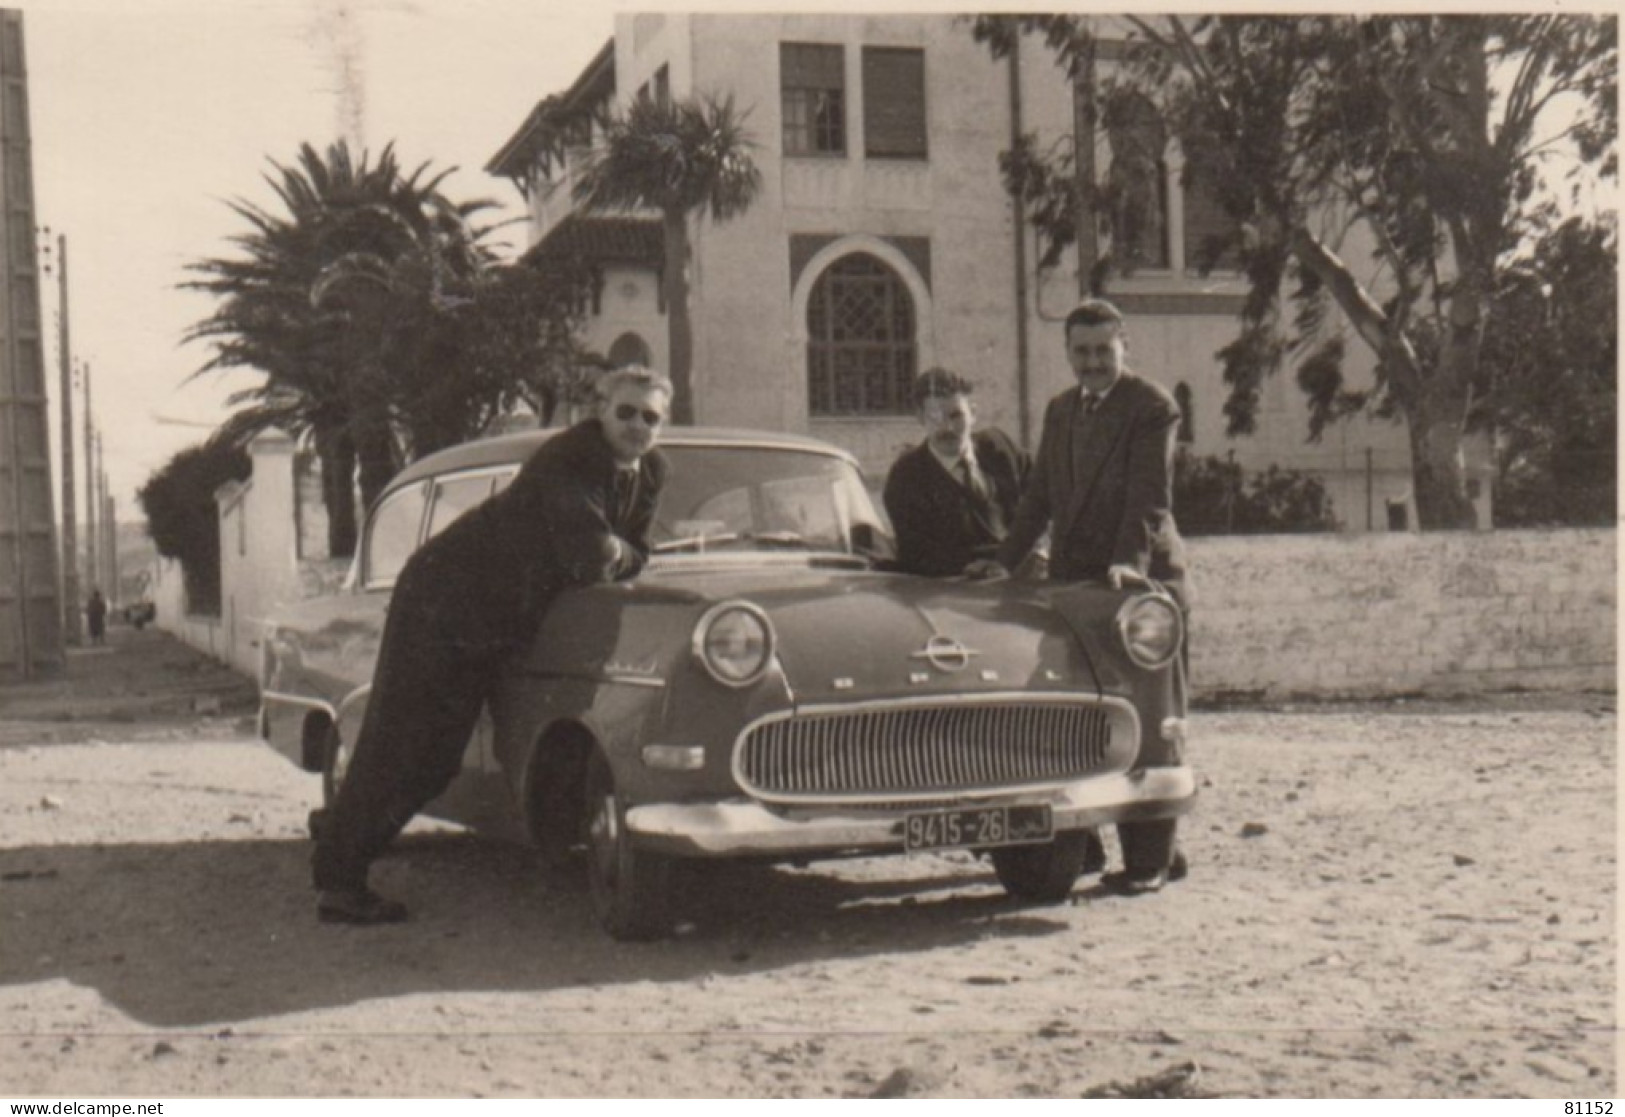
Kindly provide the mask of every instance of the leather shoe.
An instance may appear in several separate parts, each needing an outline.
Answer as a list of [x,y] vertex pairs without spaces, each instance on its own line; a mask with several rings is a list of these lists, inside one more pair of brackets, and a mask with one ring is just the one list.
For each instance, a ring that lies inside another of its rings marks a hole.
[[324,890],[320,892],[317,905],[318,918],[321,922],[360,925],[374,925],[404,922],[408,917],[407,908],[399,902],[387,899],[362,886],[358,889]]
[[1183,851],[1176,849],[1169,866],[1167,876],[1170,883],[1185,880],[1189,873],[1189,863]]
[[1150,871],[1142,870],[1124,870],[1104,874],[1099,881],[1107,891],[1124,896],[1136,896],[1160,891],[1170,880],[1170,871],[1165,868]]

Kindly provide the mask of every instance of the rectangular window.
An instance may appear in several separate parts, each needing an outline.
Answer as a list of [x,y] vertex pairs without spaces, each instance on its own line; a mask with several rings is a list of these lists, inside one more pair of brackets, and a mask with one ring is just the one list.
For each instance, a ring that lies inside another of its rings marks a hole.
[[789,155],[844,155],[846,150],[844,61],[842,45],[780,43],[780,56],[784,154]]
[[1238,225],[1224,210],[1218,198],[1210,175],[1204,173],[1206,168],[1200,165],[1193,167],[1187,164],[1183,185],[1184,223],[1184,257],[1186,270],[1194,274],[1204,275],[1213,270],[1234,270],[1240,266]]
[[923,159],[927,154],[924,50],[911,48],[864,47],[862,52],[865,152],[868,157]]

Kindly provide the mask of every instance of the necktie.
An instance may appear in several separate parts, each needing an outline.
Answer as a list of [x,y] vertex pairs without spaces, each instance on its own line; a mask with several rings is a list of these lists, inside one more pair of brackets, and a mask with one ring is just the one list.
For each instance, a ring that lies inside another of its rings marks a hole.
[[1086,393],[1083,402],[1083,410],[1086,415],[1093,415],[1098,411],[1103,401],[1103,396],[1092,393]]
[[980,472],[969,457],[961,457],[957,464],[957,471],[962,482],[970,493],[982,504],[986,504],[988,497],[986,482]]
[[631,469],[617,468],[615,472],[614,489],[615,522],[617,526],[624,525],[630,517],[636,488],[636,471]]

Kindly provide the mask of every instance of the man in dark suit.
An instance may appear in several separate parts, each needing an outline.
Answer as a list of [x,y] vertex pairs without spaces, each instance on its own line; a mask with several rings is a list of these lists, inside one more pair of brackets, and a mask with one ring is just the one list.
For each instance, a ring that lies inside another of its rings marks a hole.
[[882,497],[897,536],[899,569],[927,576],[959,576],[974,560],[992,558],[1005,537],[1030,468],[1030,458],[1003,432],[992,428],[976,429],[972,383],[944,368],[933,368],[920,375],[913,386],[913,402],[927,436],[920,444],[901,455],[888,474]]
[[599,382],[599,413],[542,444],[505,491],[459,518],[409,558],[394,587],[374,674],[373,690],[348,770],[331,808],[314,820],[313,874],[322,921],[367,924],[398,922],[407,916],[403,905],[375,894],[367,885],[368,867],[416,813],[451,784],[501,661],[534,632],[548,603],[565,587],[632,577],[648,559],[648,536],[667,463],[654,447],[669,410],[672,387],[666,376],[637,366],[606,373]]
[[[1126,329],[1120,310],[1105,300],[1090,298],[1074,309],[1066,319],[1066,347],[1078,385],[1054,397],[1047,407],[1031,482],[1026,489],[995,563],[980,564],[973,573],[995,576],[1019,563],[1047,527],[1051,533],[1050,578],[1058,580],[1098,580],[1117,588],[1156,580],[1187,610],[1184,549],[1172,515],[1172,464],[1181,409],[1167,391],[1125,369]],[[1186,873],[1184,857],[1175,851],[1173,819],[1118,825],[1125,863],[1123,871],[1101,878],[1108,888],[1131,896],[1155,891]]]

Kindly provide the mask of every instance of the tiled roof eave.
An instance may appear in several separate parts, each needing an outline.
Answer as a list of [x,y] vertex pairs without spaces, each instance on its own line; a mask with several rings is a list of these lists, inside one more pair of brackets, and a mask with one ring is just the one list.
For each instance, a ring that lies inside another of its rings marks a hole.
[[614,216],[584,216],[578,213],[564,218],[524,254],[525,263],[533,263],[555,256],[574,256],[602,263],[629,263],[658,268],[664,263],[664,249],[660,224],[657,220]]

